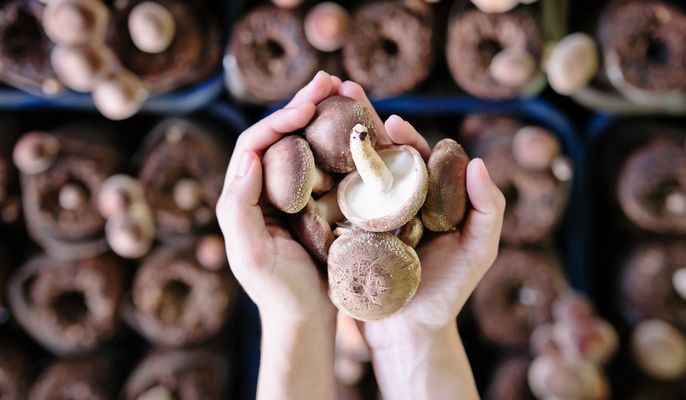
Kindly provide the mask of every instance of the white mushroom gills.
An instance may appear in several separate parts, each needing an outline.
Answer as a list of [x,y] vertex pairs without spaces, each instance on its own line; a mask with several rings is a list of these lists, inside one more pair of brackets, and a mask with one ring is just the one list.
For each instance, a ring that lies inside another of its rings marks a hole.
[[489,71],[492,77],[498,82],[503,85],[515,87],[524,87],[532,78],[536,71],[536,62],[532,56],[524,49],[508,48],[501,51],[494,56],[489,66]]
[[61,208],[71,211],[75,211],[80,209],[86,205],[88,201],[88,196],[84,189],[77,184],[73,183],[66,183],[60,190],[58,197],[58,202]]
[[140,50],[147,53],[154,54],[160,53],[169,48],[173,41],[176,33],[176,23],[173,15],[167,8],[156,2],[149,1],[141,3],[133,8],[129,16],[128,23],[129,32],[134,45]]
[[191,178],[182,178],[177,181],[173,189],[173,198],[175,203],[181,210],[190,211],[197,209],[202,203],[203,198],[202,193],[202,189],[199,182],[195,179]]
[[382,159],[374,149],[371,144],[368,133],[368,129],[364,125],[358,124],[353,127],[350,139],[350,144],[351,154],[357,170],[365,185],[379,192],[386,192],[390,190],[393,185],[393,176]]
[[22,173],[32,175],[41,173],[47,170],[53,163],[59,152],[60,145],[58,139],[48,133],[40,132],[32,132],[24,135],[17,143],[13,151],[13,160],[16,166]]

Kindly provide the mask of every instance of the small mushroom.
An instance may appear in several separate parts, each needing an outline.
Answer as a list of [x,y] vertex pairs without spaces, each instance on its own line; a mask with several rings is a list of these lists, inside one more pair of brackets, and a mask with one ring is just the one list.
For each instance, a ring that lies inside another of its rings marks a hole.
[[341,96],[333,96],[326,99],[317,105],[315,115],[304,131],[305,137],[310,145],[317,166],[328,172],[337,173],[348,173],[355,170],[355,165],[350,152],[350,130],[359,123],[367,128],[372,146],[374,146],[376,139],[376,135],[372,113],[363,103],[352,98]]
[[115,214],[123,213],[134,204],[140,203],[144,201],[144,189],[138,180],[130,176],[122,174],[117,174],[106,179],[101,185],[98,191],[98,209],[103,217],[107,218]]
[[267,197],[274,206],[285,213],[293,214],[298,212],[305,207],[311,196],[314,179],[314,172],[315,168],[313,155],[307,142],[301,136],[291,135],[283,138],[271,146],[265,153],[262,160],[264,172],[264,186]]
[[76,211],[87,205],[89,201],[88,194],[80,185],[72,183],[66,183],[60,190],[58,194],[58,203],[63,210]]
[[289,217],[291,230],[299,241],[313,257],[322,263],[326,263],[329,252],[329,249],[335,238],[331,228],[331,224],[321,212],[317,202],[310,198],[305,207],[299,212]]
[[87,92],[93,89],[96,81],[106,74],[109,61],[104,48],[87,44],[78,46],[69,46],[59,45],[53,48],[51,55],[51,64],[54,71],[58,78],[66,87],[79,92]]
[[406,244],[411,247],[415,248],[420,242],[424,232],[424,225],[419,217],[415,215],[415,217],[396,231],[396,236]]
[[195,250],[196,252],[196,258],[202,267],[212,271],[218,271],[229,265],[226,254],[225,244],[223,239],[217,235],[211,234],[202,236],[197,242]]
[[304,24],[304,31],[307,39],[313,47],[321,51],[328,52],[332,52],[341,48],[348,34],[351,22],[351,18],[348,12],[337,3],[326,1],[316,5],[306,14]]
[[190,178],[183,178],[178,180],[174,186],[172,195],[173,195],[174,202],[179,209],[186,211],[191,211],[196,209],[203,203],[203,196],[201,184],[196,179]]
[[338,202],[342,212],[351,223],[367,231],[380,232],[393,231],[410,221],[418,212],[424,203],[427,193],[429,179],[426,165],[417,150],[408,145],[387,147],[377,153],[372,146],[367,128],[359,123],[350,132],[350,149],[357,171],[351,173],[339,184],[338,195]]
[[303,3],[304,0],[272,0],[272,3],[278,7],[282,8],[286,8],[290,9],[295,8],[299,6]]
[[592,363],[581,360],[568,361],[558,354],[547,353],[534,359],[529,368],[528,375],[529,387],[536,398],[545,399],[604,399],[607,389],[606,378],[599,367]]
[[148,389],[136,398],[136,400],[173,400],[175,397],[174,393],[166,387],[162,385],[156,385],[149,389]]
[[686,337],[678,330],[666,322],[659,320],[647,320],[640,323],[633,332],[631,340],[631,346],[635,362],[643,372],[659,380],[672,381],[683,377],[686,373]]
[[524,87],[535,75],[537,66],[536,62],[529,52],[523,49],[508,48],[501,51],[494,56],[489,65],[489,71],[491,76],[499,83],[507,86],[520,87]]
[[138,49],[146,53],[155,54],[165,51],[173,42],[176,32],[176,25],[173,14],[166,7],[159,3],[152,1],[146,1],[137,5],[131,10],[128,20],[128,27],[131,40]]
[[128,118],[138,112],[144,100],[147,98],[148,94],[141,81],[135,74],[122,70],[98,82],[94,85],[92,95],[96,108],[106,117],[113,120],[120,120]]
[[429,184],[426,199],[421,211],[422,222],[427,229],[436,232],[444,232],[452,229],[461,222],[464,217],[467,208],[466,171],[469,159],[462,146],[452,139],[443,139],[436,144],[429,159],[427,166],[429,177]]
[[47,36],[55,43],[67,45],[74,45],[103,41],[109,17],[108,9],[102,1],[98,0],[49,0],[46,5],[43,12],[42,25]]
[[477,8],[486,13],[503,13],[508,11],[514,8],[518,5],[519,1],[517,0],[470,0]]
[[139,203],[131,207],[126,213],[116,214],[112,216],[107,220],[105,228],[105,235],[108,243],[113,252],[124,258],[139,258],[148,253],[152,246],[155,236],[155,229],[153,217],[147,205]]
[[524,126],[516,132],[513,139],[512,150],[515,159],[523,168],[534,170],[541,171],[550,169],[554,159],[561,153],[561,147],[559,141],[553,133],[544,128],[536,126]]
[[573,33],[565,37],[554,46],[545,64],[545,68],[550,86],[558,93],[565,95],[571,94],[588,85],[597,72],[599,67],[598,52],[596,44],[592,37],[584,33]]
[[34,131],[24,134],[15,145],[13,152],[13,161],[21,173],[32,175],[39,174],[47,170],[52,164],[56,158],[59,152],[60,146],[59,140],[50,134],[45,132]]
[[421,278],[420,260],[413,248],[405,244],[393,234],[386,232],[379,233],[355,230],[336,239],[330,249],[328,259],[328,277],[330,298],[339,310],[358,320],[376,320],[385,318],[399,311],[414,297]]

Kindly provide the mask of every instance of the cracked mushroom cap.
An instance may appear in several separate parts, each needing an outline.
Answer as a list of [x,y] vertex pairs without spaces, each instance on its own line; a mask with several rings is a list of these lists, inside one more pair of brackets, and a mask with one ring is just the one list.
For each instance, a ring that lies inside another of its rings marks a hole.
[[436,232],[444,232],[450,230],[462,221],[466,212],[468,196],[466,190],[466,169],[469,162],[469,158],[460,144],[451,139],[443,139],[436,144],[430,157],[427,166],[429,177],[429,186],[426,199],[421,211],[422,221],[427,229]]
[[329,297],[339,310],[358,320],[378,320],[388,317],[402,309],[413,298],[420,283],[421,271],[419,258],[413,248],[405,244],[393,234],[387,232],[378,233],[356,230],[338,238],[331,246],[328,258]]
[[265,153],[262,160],[264,173],[264,184],[266,194],[272,205],[286,213],[293,214],[302,210],[307,204],[311,196],[314,181],[315,167],[313,155],[307,142],[301,136],[291,135],[283,138],[271,146]]
[[316,161],[317,166],[328,172],[337,173],[348,173],[354,171],[355,167],[350,150],[349,142],[351,129],[358,124],[364,125],[368,131],[372,145],[376,143],[376,134],[371,111],[360,101],[345,96],[333,96],[326,99],[317,105],[315,115],[304,131],[305,137],[310,145]]
[[342,180],[338,189],[338,203],[343,214],[352,224],[367,231],[378,232],[392,231],[404,225],[417,215],[425,201],[429,179],[426,165],[418,151],[412,147],[407,145],[389,147],[376,152],[369,141],[369,136],[363,126],[357,125],[350,136],[351,148],[354,154],[357,171],[351,173]]

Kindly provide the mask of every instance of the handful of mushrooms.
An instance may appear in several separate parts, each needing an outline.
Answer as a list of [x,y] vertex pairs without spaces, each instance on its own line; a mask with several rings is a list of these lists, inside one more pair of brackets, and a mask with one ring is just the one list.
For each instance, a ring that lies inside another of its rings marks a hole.
[[468,157],[460,145],[452,139],[444,139],[436,145],[427,163],[413,146],[394,145],[375,148],[376,136],[372,113],[363,103],[347,97],[331,96],[318,105],[313,119],[301,135],[286,136],[269,148],[263,158],[265,194],[273,206],[289,215],[290,228],[296,238],[317,261],[327,265],[330,298],[341,311],[358,320],[376,320],[385,318],[401,310],[413,297],[419,285],[421,273],[420,261],[414,249],[420,242],[425,228],[434,232],[448,232],[463,220],[467,203],[465,180]]

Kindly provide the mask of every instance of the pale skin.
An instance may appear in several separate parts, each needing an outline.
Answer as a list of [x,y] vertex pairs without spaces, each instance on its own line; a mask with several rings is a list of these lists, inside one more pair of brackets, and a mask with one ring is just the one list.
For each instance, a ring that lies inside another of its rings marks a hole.
[[[346,82],[320,71],[311,82],[297,93],[288,105],[249,128],[238,139],[227,173],[223,192],[217,206],[217,216],[227,244],[227,253],[233,273],[259,309],[263,326],[262,349],[257,398],[264,399],[336,398],[333,368],[336,311],[328,297],[326,283],[308,253],[290,235],[275,213],[261,206],[262,172],[260,158],[266,149],[282,137],[306,126],[314,114],[316,104],[331,95],[338,94],[362,101],[372,108],[362,88],[354,82]],[[417,250],[422,264],[422,281],[415,297],[405,309],[388,319],[358,324],[371,350],[375,374],[383,397],[389,399],[477,399],[478,395],[471,370],[454,320],[479,281],[496,257],[505,203],[504,197],[491,180],[482,160],[470,161],[467,172],[467,191],[472,205],[462,230],[434,236],[423,242]],[[431,152],[427,142],[410,124],[397,116],[391,116],[384,122],[374,114],[379,144],[406,144],[414,146],[426,159]]]

